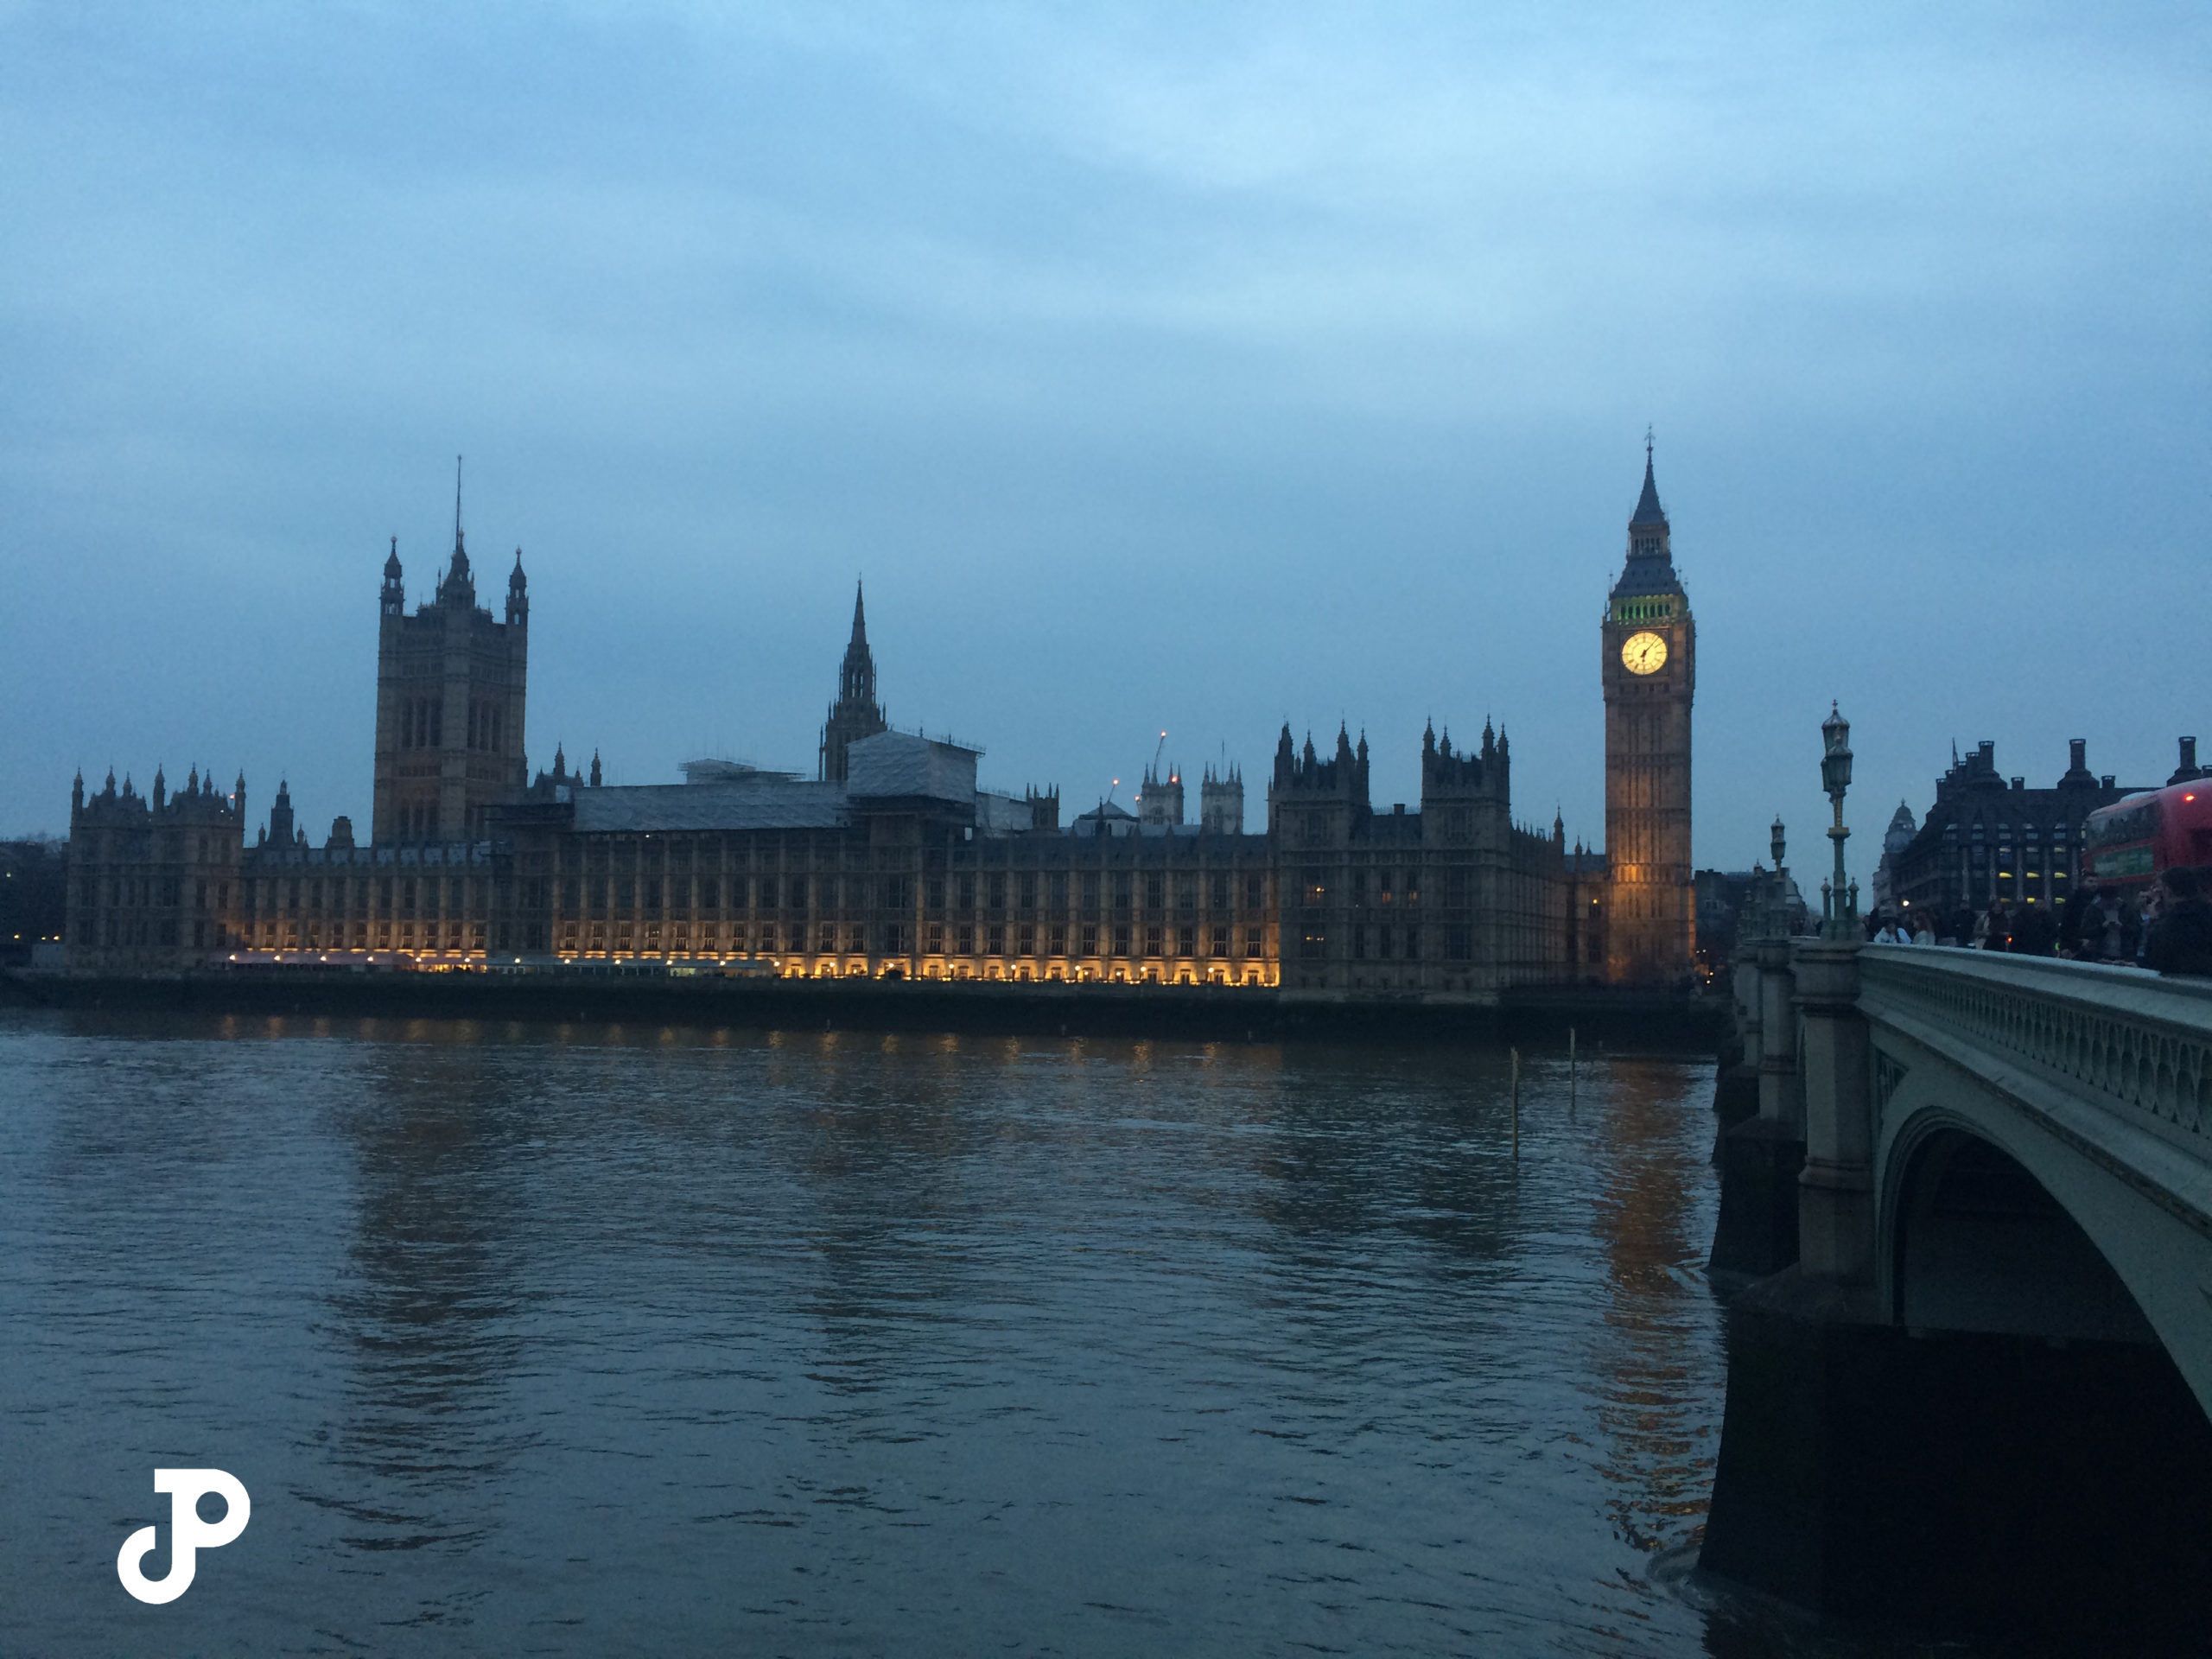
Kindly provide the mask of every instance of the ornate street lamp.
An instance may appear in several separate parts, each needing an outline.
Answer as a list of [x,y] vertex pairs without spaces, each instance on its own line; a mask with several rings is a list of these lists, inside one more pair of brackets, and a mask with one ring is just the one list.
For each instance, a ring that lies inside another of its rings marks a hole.
[[1768,881],[1768,913],[1765,928],[1769,937],[1779,938],[1787,936],[1789,931],[1788,905],[1789,887],[1785,865],[1786,843],[1783,823],[1777,814],[1770,830],[1770,851],[1772,861],[1772,874]]
[[1852,776],[1853,753],[1848,746],[1849,725],[1833,700],[1831,716],[1821,724],[1824,748],[1821,766],[1823,786],[1834,806],[1834,822],[1827,832],[1834,849],[1834,871],[1832,881],[1823,883],[1824,912],[1822,937],[1834,939],[1854,938],[1858,936],[1856,886],[1847,887],[1843,844],[1851,832],[1843,824],[1843,803]]

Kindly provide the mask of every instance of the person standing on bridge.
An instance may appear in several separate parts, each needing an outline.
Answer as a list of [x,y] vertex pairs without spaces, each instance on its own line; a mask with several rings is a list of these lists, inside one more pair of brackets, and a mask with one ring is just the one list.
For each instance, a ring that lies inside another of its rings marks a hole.
[[2203,894],[2203,871],[2195,868],[2176,867],[2165,870],[2161,881],[2163,900],[2157,918],[2146,929],[2143,963],[2164,975],[2212,976],[2212,902]]
[[1974,926],[1973,942],[1975,948],[1993,951],[2005,951],[2010,948],[2011,926],[2002,899],[1993,899],[1986,911],[1979,919]]
[[2069,921],[2075,931],[2074,957],[2080,961],[2096,961],[2103,958],[2107,923],[2103,896],[2098,888],[2089,887],[2068,900]]

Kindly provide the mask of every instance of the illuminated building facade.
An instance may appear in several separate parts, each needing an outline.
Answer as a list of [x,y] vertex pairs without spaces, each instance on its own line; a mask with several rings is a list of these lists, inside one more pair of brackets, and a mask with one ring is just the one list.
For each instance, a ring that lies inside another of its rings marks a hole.
[[480,608],[460,529],[434,601],[406,615],[395,544],[385,567],[379,633],[373,837],[359,847],[343,818],[319,849],[296,830],[283,790],[259,845],[244,846],[244,790],[219,798],[195,779],[184,808],[109,791],[73,811],[70,963],[81,971],[164,971],[226,962],[325,962],[422,967],[627,964],[680,972],[1259,985],[1317,998],[1483,999],[1508,986],[1575,980],[1663,981],[1686,973],[1693,938],[1688,848],[1688,719],[1695,642],[1647,459],[1644,489],[1605,623],[1609,857],[1512,820],[1510,743],[1487,724],[1474,747],[1422,734],[1420,802],[1378,810],[1370,798],[1368,742],[1341,728],[1330,756],[1281,732],[1260,831],[1246,833],[1243,777],[1233,764],[1205,767],[1192,823],[1180,768],[1148,769],[1134,813],[1107,800],[1063,826],[1057,789],[1000,794],[977,786],[976,748],[888,728],[859,594],[812,779],[711,759],[685,764],[686,783],[616,787],[556,763],[526,785],[523,747],[528,602],[518,554],[503,621]]
[[1606,889],[1602,922],[1607,982],[1627,984],[1673,984],[1688,980],[1694,969],[1695,928],[1691,831],[1691,715],[1694,688],[1695,630],[1686,593],[1672,565],[1669,525],[1660,505],[1649,448],[1642,492],[1629,526],[1627,557],[1601,623],[1601,672],[1605,704]]

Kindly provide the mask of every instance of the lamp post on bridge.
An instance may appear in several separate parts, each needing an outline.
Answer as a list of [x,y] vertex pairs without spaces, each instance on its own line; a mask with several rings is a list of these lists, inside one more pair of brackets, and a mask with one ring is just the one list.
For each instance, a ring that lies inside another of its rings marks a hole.
[[1770,848],[1772,861],[1772,873],[1769,885],[1770,903],[1767,930],[1772,937],[1783,937],[1789,933],[1789,884],[1785,864],[1786,842],[1783,823],[1777,814],[1771,825]]
[[1843,802],[1852,777],[1853,753],[1848,746],[1849,725],[1833,700],[1831,716],[1821,724],[1824,748],[1821,766],[1824,789],[1833,804],[1834,820],[1827,832],[1834,849],[1834,872],[1831,881],[1823,883],[1824,916],[1821,936],[1829,939],[1847,939],[1858,937],[1856,883],[1847,888],[1843,844],[1851,832],[1843,823]]

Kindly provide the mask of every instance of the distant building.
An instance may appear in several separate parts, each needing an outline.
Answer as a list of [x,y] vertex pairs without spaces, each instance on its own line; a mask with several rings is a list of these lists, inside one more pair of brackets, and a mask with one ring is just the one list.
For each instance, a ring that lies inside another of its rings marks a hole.
[[1200,794],[1200,826],[1206,833],[1242,834],[1244,822],[1244,790],[1240,767],[1226,763],[1218,777],[1210,764],[1203,771]]
[[0,965],[44,966],[51,950],[41,952],[40,946],[57,947],[65,936],[67,904],[67,842],[46,838],[0,842]]
[[1962,760],[1957,758],[1936,782],[1936,798],[1918,828],[1901,849],[1886,854],[1891,893],[1902,907],[1932,907],[1945,916],[1963,905],[1980,909],[1999,898],[2012,905],[2050,906],[2067,898],[2076,873],[2083,822],[2090,812],[2129,793],[2109,775],[2099,778],[2087,769],[2085,740],[2070,741],[2069,767],[2050,788],[2029,789],[2024,777],[2003,778],[1995,766],[1993,741],[1985,741]]
[[1884,834],[1882,851],[1870,884],[1873,908],[1879,911],[1892,904],[1897,895],[1894,891],[1894,871],[1897,861],[1910,843],[1917,828],[1908,804],[1901,800]]
[[1164,776],[1156,775],[1151,766],[1146,769],[1138,798],[1140,823],[1155,829],[1180,827],[1184,822],[1185,793],[1179,767],[1171,765]]
[[[1695,874],[1698,953],[1700,966],[1709,978],[1719,976],[1732,961],[1747,908],[1756,902],[1771,904],[1760,894],[1771,892],[1772,874],[1758,866],[1748,871],[1699,870]],[[1783,930],[1792,935],[1810,931],[1810,911],[1794,877],[1786,874]]]

